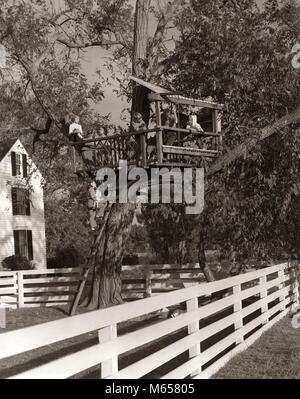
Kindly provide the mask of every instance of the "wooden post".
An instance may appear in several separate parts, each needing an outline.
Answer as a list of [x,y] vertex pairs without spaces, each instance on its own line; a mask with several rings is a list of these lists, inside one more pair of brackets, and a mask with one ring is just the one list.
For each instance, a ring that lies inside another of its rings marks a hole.
[[267,291],[266,286],[267,280],[266,275],[259,278],[259,285],[262,289],[260,292],[260,299],[266,298],[265,299],[263,302],[263,304],[261,307],[261,313],[264,314],[265,318],[264,316],[263,324],[266,324],[268,321],[268,310],[267,295]]
[[75,174],[77,172],[76,157],[76,153],[75,146],[72,147],[73,155],[74,171]]
[[[284,288],[285,284],[284,279],[284,275],[285,275],[283,267],[281,267],[281,268],[278,272],[278,276],[280,279],[281,277],[283,281],[278,285],[279,290],[283,288]],[[282,293],[279,297],[279,302],[282,302],[282,306],[280,306],[281,311],[282,310],[285,310],[285,306],[283,302],[284,302],[285,298],[285,295],[283,294]]]
[[[101,363],[101,378],[104,378],[112,375],[118,372],[118,356],[113,356],[112,358]],[[117,325],[113,324],[98,331],[98,335],[99,341],[100,343],[104,343],[114,339],[117,338]]]
[[[162,163],[163,159],[163,154],[162,150],[163,142],[163,134],[161,130],[160,130],[156,132],[156,143],[157,155],[157,159],[158,163]],[[157,126],[161,126],[161,122],[160,105],[160,101],[156,101],[155,103],[156,115],[156,124]]]
[[23,279],[23,275],[22,271],[18,271],[17,273],[17,277],[18,295],[18,308],[23,308],[24,306],[24,292]]
[[236,320],[234,324],[235,331],[237,331],[236,336],[237,334],[236,344],[242,343],[243,339],[242,329],[243,325],[241,311],[242,310],[241,291],[241,286],[240,284],[233,287],[233,295],[238,297],[234,300],[234,312],[236,315]]
[[[198,309],[198,298],[196,297],[186,301],[187,312],[189,312]],[[200,355],[201,351],[200,342],[197,344],[189,349],[189,358],[192,358],[197,356]],[[199,331],[199,320],[188,325],[188,334],[192,334],[198,331]],[[197,369],[199,370],[195,370],[191,376],[192,377],[201,373],[201,368]]]
[[[213,111],[213,132],[216,133],[220,133],[221,131],[221,116],[219,111],[215,109]],[[219,146],[223,145],[222,144],[222,137],[220,136],[218,137],[216,137],[216,150],[219,150]]]
[[146,285],[145,289],[146,293],[146,297],[151,297],[152,293],[151,278],[152,272],[153,271],[148,269],[146,272],[146,282],[145,280]]
[[74,297],[73,302],[71,306],[71,310],[70,311],[69,316],[73,316],[75,314],[77,307],[79,303],[80,298],[81,298],[84,287],[90,270],[90,268],[85,268],[83,271],[82,275],[80,278],[80,280],[77,292]]
[[142,135],[140,135],[140,146],[141,146],[140,150],[141,152],[142,166],[145,167],[147,166],[147,160],[146,143],[146,133]]
[[293,299],[294,303],[293,305],[295,306],[299,304],[299,283],[296,268],[293,268],[293,275],[295,279],[293,285]]

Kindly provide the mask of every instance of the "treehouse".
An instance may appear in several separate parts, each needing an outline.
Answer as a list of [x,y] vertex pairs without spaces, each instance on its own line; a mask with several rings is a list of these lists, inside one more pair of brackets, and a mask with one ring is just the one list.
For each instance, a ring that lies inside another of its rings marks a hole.
[[202,167],[217,157],[222,145],[221,120],[221,112],[223,105],[209,100],[199,100],[185,97],[177,93],[170,92],[160,87],[144,81],[135,77],[130,77],[136,84],[142,86],[147,93],[150,108],[155,119],[153,127],[147,128],[139,113],[134,116],[138,119],[132,124],[133,130],[123,134],[105,135],[78,141],[72,144],[78,151],[74,151],[74,164],[75,174],[94,176],[98,169],[104,167],[118,168],[120,160],[127,160],[128,165],[137,166],[145,168],[158,167],[185,167],[189,166]]

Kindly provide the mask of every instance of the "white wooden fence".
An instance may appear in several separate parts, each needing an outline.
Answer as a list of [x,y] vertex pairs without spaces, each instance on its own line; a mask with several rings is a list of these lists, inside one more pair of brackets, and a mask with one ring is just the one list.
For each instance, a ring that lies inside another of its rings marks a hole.
[[67,268],[63,269],[32,270],[9,272],[0,272],[0,303],[4,303],[13,308],[44,306],[64,305],[71,302],[77,290],[78,284],[81,278],[83,268]]
[[[26,328],[0,334],[0,360],[5,358],[94,331],[98,331],[99,343],[84,349],[41,365],[13,376],[11,378],[68,378],[91,367],[101,365],[98,377],[111,379],[140,378],[159,368],[184,353],[186,357],[170,369],[164,370],[159,378],[208,378],[235,354],[246,348],[277,321],[287,313],[291,305],[298,303],[298,284],[294,264],[281,264],[275,266],[214,282],[195,286],[124,304]],[[155,323],[118,336],[120,323],[137,317],[152,314],[164,307],[178,306],[183,301],[186,305],[186,311],[177,317],[163,320],[157,319]],[[118,363],[120,355],[136,353],[138,349],[142,349],[140,357],[137,361],[119,370]],[[226,295],[204,306],[199,306],[199,299],[227,289]],[[158,347],[157,343],[171,336],[176,340]],[[142,350],[149,343],[154,346],[152,352]]]
[[[67,268],[63,269],[31,270],[28,271],[0,272],[0,302],[4,303],[13,308],[44,306],[65,305],[71,303],[77,290],[78,285],[82,278],[84,268]],[[122,295],[124,300],[128,301],[147,297],[192,285],[198,284],[203,278],[203,274],[195,269],[198,265],[194,264],[192,265],[186,265],[180,268],[178,265],[151,265],[123,266],[122,279]],[[92,273],[90,273],[86,285],[86,289],[91,285]]]

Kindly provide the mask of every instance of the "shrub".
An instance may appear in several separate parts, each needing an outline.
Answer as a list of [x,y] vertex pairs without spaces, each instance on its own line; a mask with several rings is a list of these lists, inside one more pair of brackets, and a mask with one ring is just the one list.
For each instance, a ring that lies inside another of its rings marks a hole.
[[[75,248],[57,248],[56,251],[55,264],[56,262],[56,268],[64,268],[75,267],[79,267],[83,261],[82,257],[79,253]],[[54,261],[52,261],[53,263],[54,265]]]
[[137,255],[131,254],[126,254],[128,255],[124,255],[122,263],[124,265],[135,265],[139,264],[139,259]]
[[30,270],[33,268],[31,262],[26,258],[21,256],[15,255],[13,255],[6,258],[2,261],[2,266],[7,269],[14,271],[19,270]]

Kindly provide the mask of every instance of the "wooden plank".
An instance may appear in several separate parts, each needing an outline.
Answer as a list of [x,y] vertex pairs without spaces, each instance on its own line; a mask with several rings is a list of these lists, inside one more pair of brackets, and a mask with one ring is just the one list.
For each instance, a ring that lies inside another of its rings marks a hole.
[[32,275],[36,275],[55,274],[72,274],[72,273],[76,274],[80,274],[83,269],[86,269],[86,267],[78,267],[74,268],[59,268],[40,270],[30,270],[22,271],[23,276]]
[[146,280],[145,291],[146,297],[151,297],[152,293],[152,287],[151,276],[151,272],[149,269],[148,272],[146,274]]
[[17,303],[17,297],[15,296],[16,297],[12,296],[8,296],[4,295],[5,296],[0,296],[0,303]]
[[236,330],[236,335],[237,339],[236,340],[236,344],[240,344],[243,340],[243,336],[241,333],[241,328],[243,324],[242,316],[241,312],[242,308],[241,291],[241,286],[240,284],[233,287],[233,293],[237,299],[234,303],[234,312],[236,316],[236,320],[234,324],[235,332]]
[[[197,297],[191,299],[186,302],[187,312],[190,312],[195,310],[198,309],[198,299]],[[201,351],[200,348],[200,339],[199,342],[193,347],[189,348],[189,357],[192,358],[199,355]],[[188,334],[192,334],[198,332],[199,330],[199,319],[194,322],[189,324],[188,327]],[[195,372],[198,373],[198,371]]]
[[6,285],[15,285],[15,279],[13,278],[2,278],[4,279],[0,279],[0,287]]
[[193,156],[201,156],[201,155],[209,157],[216,157],[218,153],[218,151],[205,149],[182,147],[175,146],[163,145],[162,148],[163,153],[175,154]]
[[91,267],[88,267],[84,269],[86,270],[82,270],[82,274],[80,283],[79,283],[77,295],[74,298],[73,302],[71,306],[69,315],[71,316],[75,314],[76,310],[83,292],[86,281],[89,274],[90,268]]
[[18,308],[22,308],[24,305],[24,294],[23,277],[23,273],[21,272],[17,272],[17,276],[18,292]]
[[0,271],[0,279],[3,277],[11,277],[16,276],[16,273],[18,272],[4,271]]
[[166,99],[160,95],[155,93],[150,93],[147,98],[151,101],[161,101],[165,102],[166,100],[173,103],[178,104],[182,104],[195,106],[201,108],[208,108],[217,109],[221,110],[223,108],[223,104],[219,104],[214,102],[205,101],[205,100],[192,99],[180,96],[166,96]]
[[61,300],[62,301],[68,300],[73,298],[73,295],[64,295],[64,293],[61,294],[63,295],[50,295],[40,296],[28,297],[24,297],[24,303],[28,303],[27,304],[31,302],[35,303],[36,302],[48,302]]
[[[157,158],[157,162],[161,163],[163,159],[163,150],[162,152],[163,145],[163,141],[162,130],[158,130],[156,134],[156,144]],[[161,125],[160,103],[159,101],[158,101],[155,102],[156,121],[156,125],[159,126]]]
[[204,132],[198,132],[192,129],[186,129],[173,127],[162,125],[158,126],[158,128],[162,130],[166,130],[171,131],[185,133],[188,135],[191,135],[199,137],[218,137],[222,136],[222,133],[211,132],[207,132],[203,131]]
[[267,298],[267,289],[266,284],[267,286],[267,281],[266,276],[262,276],[264,277],[260,277],[259,282],[260,288],[261,286],[260,298],[262,299],[266,298],[266,300],[261,302],[263,302],[263,304],[260,311],[264,314],[265,314],[264,322],[263,324],[267,323],[268,319],[267,310],[268,312],[268,304],[267,302],[269,298]]
[[59,306],[64,306],[70,304],[71,301],[54,301],[52,302],[47,302],[29,303],[24,303],[23,309],[24,308],[41,308]]
[[51,287],[33,287],[25,288],[23,289],[23,293],[27,293],[46,292],[72,292],[72,294],[75,294],[77,292],[76,287],[72,286],[73,287],[67,286],[53,286]]
[[[101,378],[105,378],[113,374],[118,372],[118,356],[114,355],[111,359],[102,362],[101,367]],[[118,325],[114,324],[98,331],[99,343],[103,343],[108,342],[117,338],[117,326]]]
[[0,288],[0,295],[12,294],[16,294],[17,291],[16,288],[12,287],[7,287],[9,288]]
[[[213,116],[212,114],[213,120],[213,131],[217,134],[221,132],[221,115],[219,111],[217,110],[213,110]],[[216,145],[217,143],[217,148],[219,151],[219,145],[222,145],[222,135],[215,140],[217,140]]]
[[27,278],[23,280],[24,285],[31,284],[50,283],[69,282],[79,283],[80,277],[58,277],[52,276],[54,277],[49,277],[43,278],[45,277],[31,278],[27,279]]

